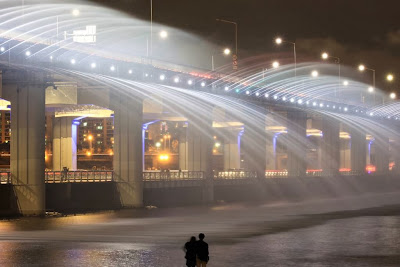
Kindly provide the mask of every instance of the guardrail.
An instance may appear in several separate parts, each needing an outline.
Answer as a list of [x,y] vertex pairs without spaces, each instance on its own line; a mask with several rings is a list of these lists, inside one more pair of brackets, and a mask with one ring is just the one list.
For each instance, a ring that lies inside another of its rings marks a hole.
[[253,171],[225,171],[223,172],[218,172],[214,174],[214,178],[217,179],[242,179],[257,178],[257,173]]
[[204,172],[200,171],[162,171],[164,172],[156,171],[146,171],[144,172],[143,173],[143,180],[146,181],[150,181],[171,180],[187,180],[204,179],[205,175],[204,176]]
[[114,171],[70,171],[66,172],[62,171],[45,171],[45,183],[55,183],[78,182],[109,182],[114,180]]

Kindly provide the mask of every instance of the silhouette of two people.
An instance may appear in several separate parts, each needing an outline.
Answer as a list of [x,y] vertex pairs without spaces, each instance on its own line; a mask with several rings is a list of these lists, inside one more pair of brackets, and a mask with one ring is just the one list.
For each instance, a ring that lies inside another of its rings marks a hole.
[[208,260],[209,262],[209,256],[208,245],[204,240],[205,236],[202,232],[199,235],[199,239],[197,242],[196,239],[193,235],[190,240],[190,241],[186,243],[184,249],[185,247],[186,256],[185,254],[186,261],[186,265],[189,267],[206,267]]

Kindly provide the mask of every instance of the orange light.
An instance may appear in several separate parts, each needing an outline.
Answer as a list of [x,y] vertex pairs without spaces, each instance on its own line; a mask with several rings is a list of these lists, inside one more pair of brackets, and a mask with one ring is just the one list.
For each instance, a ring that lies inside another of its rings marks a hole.
[[91,156],[93,154],[89,151],[87,151],[86,154],[87,156]]
[[369,173],[377,171],[376,170],[376,166],[372,165],[367,165],[366,167],[366,171]]
[[159,160],[161,161],[165,161],[169,160],[169,155],[167,154],[162,154],[159,156]]
[[88,139],[90,142],[93,138],[93,136],[91,135],[90,136],[89,134]]
[[111,156],[115,154],[112,152],[114,151],[110,150],[109,155],[111,155]]
[[340,167],[339,172],[349,172],[352,170],[349,168],[341,168]]

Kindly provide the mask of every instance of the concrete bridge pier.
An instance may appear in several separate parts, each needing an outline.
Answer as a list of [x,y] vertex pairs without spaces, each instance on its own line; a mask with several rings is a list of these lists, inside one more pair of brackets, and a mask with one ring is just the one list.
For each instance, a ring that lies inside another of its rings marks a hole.
[[202,199],[203,203],[210,203],[214,201],[214,191],[212,163],[212,152],[214,140],[213,138],[212,115],[208,116],[202,116],[198,118],[189,118],[189,121],[187,129],[187,166],[189,171],[202,171],[205,176],[205,183],[203,188]]
[[380,137],[375,137],[374,145],[375,151],[375,159],[376,173],[381,174],[387,174],[389,170],[389,138],[383,137],[384,136]]
[[307,168],[306,150],[307,148],[306,143],[307,113],[303,111],[298,110],[294,111],[288,111],[287,116],[287,129],[288,141],[287,145],[288,163],[288,176],[305,176]]
[[367,149],[366,134],[360,129],[351,128],[350,130],[351,140],[351,170],[357,172],[361,173],[365,173],[366,169],[366,157]]
[[224,161],[224,170],[240,169],[240,147],[241,135],[243,134],[243,130],[241,129],[226,129],[224,132],[224,149],[223,153]]
[[53,119],[53,147],[52,145],[53,153],[53,170],[62,170],[64,166],[72,170],[77,170],[77,125],[73,123],[74,117],[57,117]]
[[334,175],[339,174],[340,154],[340,123],[338,120],[324,116],[322,119],[322,124],[321,126],[323,134],[322,141],[322,156],[321,154],[323,172],[324,172],[330,175]]
[[2,98],[11,101],[11,154],[10,165],[12,182],[18,205],[18,212],[23,215],[43,215],[45,212],[45,181],[44,177],[45,165],[45,85],[42,78],[34,74],[24,72],[17,74],[17,77],[13,77],[12,82],[8,83],[3,79]]
[[243,148],[245,156],[245,169],[256,172],[258,178],[265,178],[266,163],[267,161],[267,134],[265,129],[266,123],[266,119],[255,118],[253,124],[245,125],[245,129],[243,137]]
[[114,179],[116,182],[122,207],[143,207],[143,196],[142,159],[143,152],[142,135],[142,124],[143,104],[141,99],[136,98],[120,93],[112,93],[110,99],[110,106],[114,113]]

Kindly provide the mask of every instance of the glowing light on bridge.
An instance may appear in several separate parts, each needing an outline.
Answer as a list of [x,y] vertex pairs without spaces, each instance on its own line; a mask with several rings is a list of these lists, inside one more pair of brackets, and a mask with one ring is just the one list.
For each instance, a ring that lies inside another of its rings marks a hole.
[[328,59],[329,56],[328,53],[324,52],[321,54],[322,59]]
[[391,81],[390,82],[394,80],[394,76],[392,74],[388,74],[386,77],[387,81]]
[[226,91],[230,90],[229,89],[229,87],[227,86],[223,89]]
[[279,38],[279,37],[275,39],[275,43],[277,44],[281,44],[282,42],[282,38]]
[[269,94],[267,93],[265,93],[265,98],[268,98],[269,96]]
[[369,88],[368,86],[368,91],[369,93],[373,93],[374,91],[374,87],[370,86]]
[[27,57],[31,56],[31,52],[30,51],[26,51],[25,54]]
[[392,99],[395,99],[396,97],[396,95],[393,91],[390,95],[391,100]]
[[225,55],[229,55],[231,52],[232,51],[228,48],[225,48],[223,52]]
[[272,64],[273,69],[274,68],[278,68],[280,65],[278,61],[274,61]]
[[187,81],[188,85],[192,85],[193,83],[193,81],[191,80],[189,80]]
[[72,11],[72,15],[76,17],[80,15],[80,10],[78,9],[73,9]]
[[162,81],[166,80],[165,79],[165,75],[163,74],[159,76],[159,79]]
[[346,80],[342,82],[344,83],[343,84],[344,86],[348,86],[349,84],[350,83]]
[[131,70],[132,69],[128,70],[128,74],[132,74],[134,72]]
[[163,39],[167,38],[168,36],[168,35],[167,31],[163,30],[159,33],[159,36]]
[[359,71],[364,71],[365,70],[365,66],[362,64],[361,63],[358,67]]
[[117,68],[113,65],[111,66],[110,67],[110,71],[114,72],[116,69]]
[[250,93],[251,92],[247,90],[246,93],[246,95],[249,95]]
[[71,59],[70,62],[73,66],[74,65],[76,64],[76,60],[75,59]]
[[3,47],[0,47],[0,52],[4,52],[5,51],[5,47],[1,46]]
[[204,87],[205,87],[206,83],[205,82],[201,82],[201,86]]
[[318,77],[319,75],[318,71],[317,70],[313,70],[311,73],[311,76],[314,77]]
[[175,83],[179,83],[180,79],[179,81],[179,77],[175,77],[174,80]]
[[256,92],[255,95],[258,96],[261,94],[258,92]]
[[91,67],[92,69],[96,68],[96,63],[92,62],[94,63],[91,63]]

